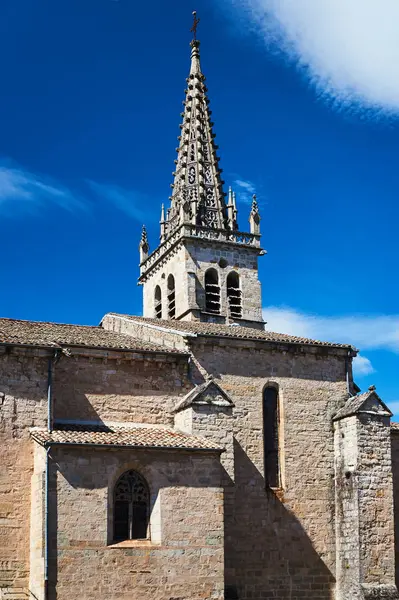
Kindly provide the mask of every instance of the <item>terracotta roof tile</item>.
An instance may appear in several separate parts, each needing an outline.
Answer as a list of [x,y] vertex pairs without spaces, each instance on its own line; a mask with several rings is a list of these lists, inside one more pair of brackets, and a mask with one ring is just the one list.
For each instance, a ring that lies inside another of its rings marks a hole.
[[195,334],[199,336],[220,337],[227,337],[236,339],[257,340],[271,342],[295,344],[300,344],[341,348],[356,350],[352,345],[328,342],[290,335],[236,325],[227,325],[201,322],[154,319],[129,315],[119,315],[115,313],[110,313],[111,315],[128,319],[143,325],[149,325],[174,330],[182,335],[186,334]]
[[174,430],[161,427],[108,425],[57,425],[57,428],[50,433],[45,428],[31,428],[31,435],[33,439],[43,446],[54,445],[96,445],[101,446],[164,449],[173,449],[213,451],[223,451],[222,447],[204,438],[188,435]]
[[98,326],[87,326],[18,320],[2,318],[0,322],[0,343],[18,344],[43,347],[70,346],[127,350],[134,351],[170,353],[174,351],[152,343],[137,339],[131,336],[106,330]]

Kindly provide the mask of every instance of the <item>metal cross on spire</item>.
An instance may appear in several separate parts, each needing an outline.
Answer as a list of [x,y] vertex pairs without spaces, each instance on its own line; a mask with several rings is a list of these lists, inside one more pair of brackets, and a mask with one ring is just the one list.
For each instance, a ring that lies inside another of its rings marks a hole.
[[194,40],[198,39],[197,38],[197,28],[200,21],[199,17],[198,19],[197,16],[197,12],[195,11],[193,11],[193,26],[190,31],[193,33]]

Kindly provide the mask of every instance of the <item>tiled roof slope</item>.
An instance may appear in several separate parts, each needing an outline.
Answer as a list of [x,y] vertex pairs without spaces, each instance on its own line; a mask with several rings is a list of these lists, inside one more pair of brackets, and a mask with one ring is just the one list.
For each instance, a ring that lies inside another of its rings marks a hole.
[[327,342],[268,331],[264,331],[241,326],[189,321],[185,321],[154,319],[129,315],[119,315],[115,313],[109,313],[117,317],[122,317],[145,325],[146,324],[177,331],[180,333],[194,334],[202,336],[227,337],[236,339],[259,340],[281,343],[300,344],[344,348],[355,350],[352,345]]
[[50,433],[47,429],[35,428],[30,431],[33,439],[43,446],[56,445],[76,445],[80,446],[91,445],[114,447],[121,447],[163,449],[172,449],[214,451],[223,451],[223,449],[207,439],[178,432],[171,429],[142,426],[90,425],[57,425],[57,428]]
[[152,352],[169,353],[174,351],[158,345],[131,337],[131,336],[106,330],[98,326],[87,326],[18,320],[0,318],[0,343],[46,347],[55,347],[59,345],[126,350],[142,352]]

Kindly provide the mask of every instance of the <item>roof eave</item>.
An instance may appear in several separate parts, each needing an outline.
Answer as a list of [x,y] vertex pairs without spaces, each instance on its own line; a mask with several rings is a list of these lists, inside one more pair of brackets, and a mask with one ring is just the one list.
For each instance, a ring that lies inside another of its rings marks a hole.
[[188,447],[159,446],[127,444],[104,444],[93,442],[69,442],[47,441],[44,442],[33,435],[31,435],[32,439],[40,445],[45,448],[56,446],[81,447],[96,447],[106,449],[106,448],[119,449],[151,450],[168,451],[180,451],[214,453],[220,454],[226,451],[224,448],[210,448]]
[[117,347],[71,344],[67,343],[60,345],[46,345],[30,343],[14,342],[0,342],[0,347],[10,347],[33,348],[45,350],[50,350],[57,349],[61,350],[67,348],[94,350],[113,352],[121,352],[141,354],[158,354],[168,356],[173,356],[188,357],[191,355],[187,352],[173,351],[169,351],[158,349],[151,350],[147,349],[121,348]]

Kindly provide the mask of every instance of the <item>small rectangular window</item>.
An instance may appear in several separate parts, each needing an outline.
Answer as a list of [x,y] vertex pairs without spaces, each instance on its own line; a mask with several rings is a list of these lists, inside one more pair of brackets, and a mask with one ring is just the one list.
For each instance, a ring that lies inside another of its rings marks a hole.
[[263,399],[263,426],[264,448],[264,460],[265,482],[268,487],[280,487],[280,481],[279,448],[279,421],[278,398],[278,393],[275,388],[269,387],[264,390]]

